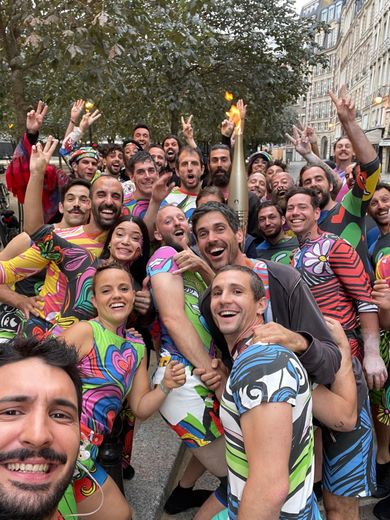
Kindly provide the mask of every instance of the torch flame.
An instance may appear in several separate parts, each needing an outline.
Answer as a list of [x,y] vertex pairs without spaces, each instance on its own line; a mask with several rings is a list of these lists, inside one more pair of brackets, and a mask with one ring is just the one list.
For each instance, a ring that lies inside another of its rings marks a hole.
[[231,105],[230,109],[226,114],[229,119],[234,125],[236,130],[240,128],[241,120],[240,111],[237,107],[235,104]]
[[229,102],[233,100],[233,93],[232,93],[228,91],[226,91],[225,94],[225,100]]

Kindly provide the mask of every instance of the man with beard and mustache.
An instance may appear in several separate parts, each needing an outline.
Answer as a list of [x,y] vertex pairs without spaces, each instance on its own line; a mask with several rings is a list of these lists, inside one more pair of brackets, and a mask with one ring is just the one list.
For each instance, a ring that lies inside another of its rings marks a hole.
[[[37,311],[37,316],[31,316],[21,324],[20,332],[27,336],[37,334],[43,335],[55,328],[57,323],[61,319],[61,310],[64,304],[67,282],[57,262],[58,251],[49,252],[49,243],[48,252],[43,251],[34,246],[15,258],[0,263],[0,270],[2,283],[12,283],[25,278],[47,268],[45,280],[39,294],[44,301]],[[83,226],[61,229],[56,229],[56,233],[70,243],[81,246],[97,257],[101,254],[107,232],[120,216],[122,208],[123,193],[120,182],[112,176],[101,176],[91,186],[90,194],[92,209],[90,222]],[[39,229],[43,224],[41,196],[44,179],[41,168],[48,163],[56,145],[56,140],[48,139],[43,152],[40,144],[33,148],[30,163],[30,179],[26,193],[25,220],[25,231],[29,233]],[[73,269],[77,271],[77,262]],[[69,315],[69,324],[72,321]]]
[[105,169],[103,173],[111,175],[115,177],[119,178],[120,175],[124,167],[124,158],[123,151],[122,147],[117,144],[113,143],[104,147],[102,151],[103,161],[104,167]]
[[42,342],[32,338],[26,340],[19,338],[0,347],[0,372],[1,376],[0,399],[0,518],[4,520],[59,520],[76,513],[71,492],[62,498],[72,478],[80,447],[81,382],[77,367],[77,352],[53,338]]
[[[222,144],[215,144],[210,151],[208,165],[209,173],[207,185],[218,187],[223,194],[226,203],[229,196],[229,185],[232,163],[231,150],[229,146]],[[248,220],[247,233],[256,236],[257,232],[257,215],[258,199],[254,192],[248,191],[248,199],[249,203]]]
[[265,201],[260,204],[258,212],[258,224],[260,234],[265,238],[256,248],[257,257],[289,265],[292,251],[298,247],[298,242],[296,237],[287,236],[284,230],[285,220],[282,209],[276,204],[270,201]]
[[164,150],[167,163],[167,171],[172,172],[172,182],[174,182],[176,186],[180,186],[180,180],[178,176],[176,171],[177,161],[178,154],[181,148],[181,143],[177,136],[172,134],[165,137],[162,143],[162,146]]
[[152,256],[148,262],[147,273],[150,277],[153,300],[156,307],[161,330],[159,365],[153,381],[156,385],[163,379],[165,368],[171,358],[181,360],[186,368],[186,382],[181,388],[170,393],[160,410],[161,415],[182,440],[195,458],[190,462],[192,470],[186,472],[186,477],[180,481],[166,507],[167,512],[179,512],[187,508],[201,505],[210,493],[201,490],[192,491],[193,484],[206,467],[213,474],[220,477],[226,476],[223,433],[218,415],[218,402],[213,391],[209,390],[193,372],[193,367],[212,370],[211,362],[215,354],[211,342],[211,338],[201,319],[198,303],[199,296],[207,287],[211,271],[204,261],[197,257],[199,265],[196,269],[186,270],[182,262],[189,248],[189,225],[182,210],[172,205],[167,205],[159,210],[156,220],[155,238],[163,244]]

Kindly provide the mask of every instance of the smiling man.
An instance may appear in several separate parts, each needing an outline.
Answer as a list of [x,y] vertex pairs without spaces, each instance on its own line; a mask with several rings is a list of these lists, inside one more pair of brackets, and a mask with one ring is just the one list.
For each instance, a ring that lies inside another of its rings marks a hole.
[[313,478],[314,474],[313,451],[312,405],[310,388],[307,374],[296,356],[286,348],[273,342],[267,343],[258,342],[251,344],[246,342],[253,334],[253,326],[265,324],[263,317],[267,304],[264,287],[258,275],[246,266],[224,266],[214,278],[211,289],[211,310],[214,321],[226,339],[233,364],[221,401],[221,416],[225,432],[229,487],[228,492],[228,517],[232,520],[237,518],[248,519],[262,518],[266,519],[309,518],[313,520],[321,518],[313,491]]
[[[206,387],[197,375],[193,374],[193,368],[202,368],[212,370],[211,362],[215,354],[213,348],[211,338],[201,318],[198,302],[199,296],[208,287],[199,273],[202,269],[197,267],[195,272],[189,270],[183,273],[179,266],[179,257],[189,254],[207,269],[206,263],[188,251],[189,237],[189,225],[181,208],[169,205],[160,209],[157,215],[155,237],[162,245],[152,256],[148,262],[147,273],[150,278],[153,300],[157,310],[161,333],[159,357],[159,366],[154,377],[154,383],[158,385],[163,378],[166,366],[171,358],[180,360],[186,368],[186,383],[180,388],[170,393],[160,409],[161,414],[167,423],[176,433],[197,460],[212,473],[219,477],[226,476],[223,433],[218,414],[218,402],[214,392]],[[177,502],[184,502],[183,509],[202,505],[209,493],[200,490],[192,491],[194,483],[201,473],[192,480],[181,481],[171,497],[175,507]]]
[[81,383],[77,367],[77,355],[75,350],[68,348],[54,338],[40,343],[36,339],[24,340],[19,339],[0,347],[0,518],[16,520],[57,520],[75,512],[68,502],[63,501],[58,512],[58,505],[72,478],[79,450],[80,442],[79,420],[81,409]]

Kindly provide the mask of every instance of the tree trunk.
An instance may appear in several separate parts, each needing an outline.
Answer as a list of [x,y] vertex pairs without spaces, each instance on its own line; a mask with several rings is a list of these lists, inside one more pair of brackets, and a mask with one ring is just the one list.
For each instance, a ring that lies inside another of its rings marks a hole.
[[170,125],[171,131],[172,134],[177,135],[179,130],[179,111],[176,109],[170,111],[171,115],[171,121]]
[[23,71],[19,69],[14,69],[11,73],[11,77],[12,95],[14,106],[14,110],[16,118],[15,124],[16,128],[16,132],[20,140],[25,130],[25,125],[27,109],[27,104],[25,96],[26,87],[25,82],[23,75]]

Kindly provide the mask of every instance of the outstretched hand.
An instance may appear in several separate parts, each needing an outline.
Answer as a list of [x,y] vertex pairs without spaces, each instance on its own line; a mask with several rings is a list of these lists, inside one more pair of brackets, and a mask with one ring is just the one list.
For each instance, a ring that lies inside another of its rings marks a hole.
[[159,204],[166,198],[174,187],[175,183],[174,182],[168,183],[172,176],[172,172],[166,172],[159,177],[154,183],[152,189],[152,200]]
[[234,130],[234,124],[230,121],[228,119],[224,119],[221,124],[221,134],[226,137],[230,138]]
[[70,119],[73,124],[77,124],[84,107],[85,103],[84,99],[79,99],[74,102],[70,112]]
[[328,93],[337,111],[340,122],[344,125],[355,121],[356,119],[355,106],[350,95],[348,93],[346,85],[343,85],[340,89],[337,96],[333,91],[329,90]]
[[43,148],[42,143],[38,143],[32,147],[31,157],[30,158],[30,170],[31,174],[43,175],[58,144],[58,139],[55,139],[51,136],[49,136]]
[[287,138],[294,146],[297,152],[303,157],[304,157],[312,152],[310,141],[309,137],[302,131],[295,126],[293,126],[293,137],[289,134],[285,134]]
[[186,122],[183,116],[181,116],[182,130],[182,132],[186,141],[186,142],[194,140],[193,139],[193,130],[192,123],[193,115],[190,115]]
[[99,119],[102,115],[100,111],[96,109],[94,112],[88,112],[84,114],[82,118],[79,126],[80,130],[84,133],[95,121]]
[[40,100],[38,103],[36,110],[32,110],[27,113],[26,124],[26,128],[27,132],[33,134],[38,133],[40,129],[45,117],[48,110],[48,105]]

